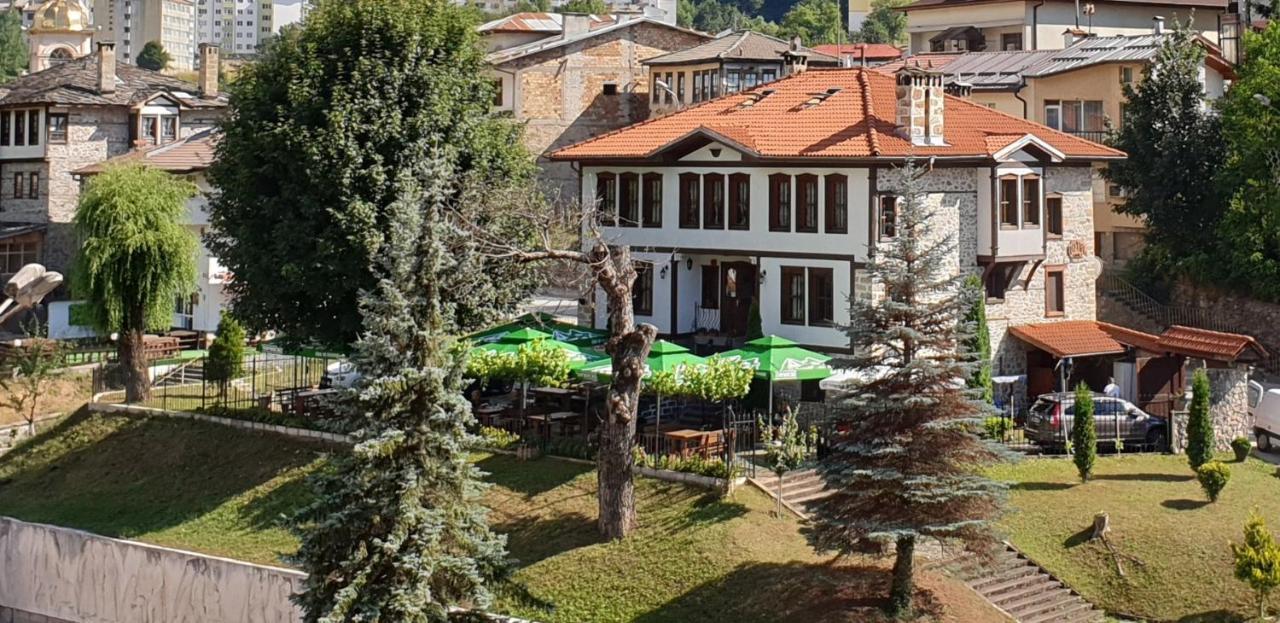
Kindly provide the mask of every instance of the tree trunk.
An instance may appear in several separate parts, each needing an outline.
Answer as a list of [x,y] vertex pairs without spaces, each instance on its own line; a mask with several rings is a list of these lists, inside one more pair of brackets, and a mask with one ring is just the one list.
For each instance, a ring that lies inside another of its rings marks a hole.
[[633,476],[634,458],[632,453],[636,429],[636,419],[645,362],[657,331],[651,324],[635,326],[632,305],[632,285],[636,276],[627,247],[610,248],[598,243],[591,253],[594,273],[608,300],[611,334],[606,350],[611,354],[613,375],[606,401],[607,413],[601,429],[599,454],[597,459],[598,475],[599,530],[606,540],[624,539],[636,526]]
[[896,558],[893,566],[889,605],[889,613],[895,617],[899,617],[909,612],[914,591],[913,560],[915,540],[913,536],[899,538],[896,543]]
[[150,383],[144,349],[144,332],[140,330],[130,330],[121,332],[119,340],[118,350],[120,362],[122,368],[126,394],[126,402],[131,403],[144,401],[149,397]]

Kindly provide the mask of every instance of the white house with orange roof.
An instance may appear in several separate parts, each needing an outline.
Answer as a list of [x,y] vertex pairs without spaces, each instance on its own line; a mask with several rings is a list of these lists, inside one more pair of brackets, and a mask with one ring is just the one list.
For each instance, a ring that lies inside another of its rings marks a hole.
[[[1101,269],[1093,254],[1092,166],[1125,156],[1116,150],[945,94],[942,75],[913,67],[891,76],[861,68],[806,71],[748,91],[726,95],[664,117],[653,119],[561,149],[551,157],[580,167],[582,191],[606,215],[603,232],[611,240],[631,246],[641,273],[635,287],[636,318],[671,336],[700,336],[705,341],[732,344],[746,334],[751,305],[758,305],[763,330],[830,353],[847,350],[848,299],[873,296],[864,267],[877,244],[894,235],[905,162],[913,160],[924,169],[925,201],[936,211],[937,231],[957,236],[953,260],[956,271],[980,275],[985,283],[997,373],[1020,373],[1026,366],[1024,345],[1006,338],[1009,326],[1095,317],[1094,282]],[[594,310],[596,327],[605,323],[602,304]]]

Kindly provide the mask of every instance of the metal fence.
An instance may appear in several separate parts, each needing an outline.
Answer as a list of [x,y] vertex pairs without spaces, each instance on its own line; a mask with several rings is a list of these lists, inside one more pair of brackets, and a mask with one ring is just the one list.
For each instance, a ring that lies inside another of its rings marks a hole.
[[[290,415],[304,416],[311,410],[321,410],[325,392],[318,391],[326,368],[336,360],[328,358],[253,352],[243,359],[241,373],[226,383],[207,379],[205,356],[154,361],[151,366],[152,379],[150,395],[139,405],[168,410],[203,411],[214,409],[233,411],[272,411]],[[94,394],[105,393],[102,399],[112,402],[126,403],[118,365],[105,362],[93,371]]]

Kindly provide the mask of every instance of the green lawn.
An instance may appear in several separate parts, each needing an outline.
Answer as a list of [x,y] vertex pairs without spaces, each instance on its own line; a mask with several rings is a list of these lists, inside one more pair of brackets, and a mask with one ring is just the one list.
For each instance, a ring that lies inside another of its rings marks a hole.
[[[548,459],[524,463],[501,455],[477,455],[477,461],[494,485],[485,496],[495,530],[508,535],[509,552],[515,560],[514,582],[500,588],[495,609],[549,623],[631,621],[646,622],[869,622],[882,620],[876,609],[888,584],[884,561],[856,560],[836,564],[812,555],[793,518],[771,518],[772,503],[763,494],[746,486],[724,501],[702,490],[644,479],[637,480],[641,526],[632,539],[601,544],[596,536],[595,479],[592,467]],[[307,499],[302,477],[322,461],[323,446],[187,420],[81,414],[0,459],[0,514],[269,564],[282,564],[279,556],[296,549],[296,540],[284,529],[282,517]],[[1005,620],[957,582],[921,573],[922,604],[938,621],[977,622]]]
[[[1108,610],[1159,620],[1235,621],[1256,611],[1248,586],[1234,579],[1229,542],[1243,540],[1242,526],[1251,508],[1257,506],[1274,530],[1280,530],[1280,479],[1275,478],[1275,466],[1256,459],[1230,464],[1233,477],[1216,504],[1207,503],[1183,456],[1132,455],[1099,458],[1094,481],[1080,485],[1072,462],[1064,459],[1030,459],[995,469],[994,477],[1015,482],[1011,495],[1012,511],[1003,522],[1014,544],[1088,598]],[[1113,543],[1121,554],[1126,576],[1121,578],[1103,544],[1087,542],[1094,513],[1104,511],[1110,513]]]

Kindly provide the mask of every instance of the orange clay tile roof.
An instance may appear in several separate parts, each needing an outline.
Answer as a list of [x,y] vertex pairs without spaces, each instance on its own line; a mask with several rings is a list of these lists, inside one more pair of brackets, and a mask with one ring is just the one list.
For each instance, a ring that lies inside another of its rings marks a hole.
[[134,162],[141,162],[153,167],[173,173],[192,173],[206,169],[213,163],[218,134],[212,129],[201,131],[175,142],[164,145],[135,150],[73,171],[76,175],[91,175],[100,173],[110,165]]
[[1253,338],[1249,336],[1174,325],[1167,330],[1160,336],[1160,341],[1169,351],[1189,356],[1219,361],[1232,362],[1242,358],[1256,359],[1267,355],[1266,350]]
[[[895,124],[896,92],[895,77],[863,68],[836,69],[812,69],[742,92],[726,95],[666,116],[647,120],[555,151],[550,158],[563,161],[648,159],[696,135],[724,135],[757,159],[821,158],[846,159],[926,157],[988,157],[1029,133],[1073,160],[1123,159],[1124,153],[948,94],[944,104],[944,146],[916,146],[899,135]],[[806,105],[814,96],[834,89],[839,90],[815,105]],[[742,103],[760,97],[754,105],[744,107]]]
[[849,56],[855,59],[895,59],[902,56],[902,51],[893,45],[876,43],[859,43],[857,44],[827,44],[815,45],[812,49],[821,53],[836,57]]
[[1098,355],[1121,354],[1125,352],[1125,345],[1118,341],[1095,321],[1085,320],[1070,320],[1065,321],[1015,326],[1009,328],[1009,332],[1025,342],[1058,358],[1091,356]]

